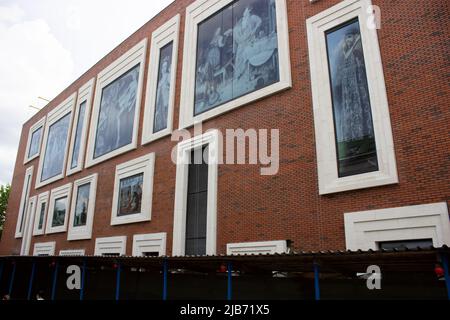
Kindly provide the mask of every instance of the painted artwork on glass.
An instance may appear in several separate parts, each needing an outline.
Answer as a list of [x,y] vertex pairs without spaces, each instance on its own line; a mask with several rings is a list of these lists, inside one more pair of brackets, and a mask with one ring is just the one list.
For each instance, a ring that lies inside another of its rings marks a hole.
[[197,115],[237,98],[275,83],[279,81],[278,40],[276,21],[276,11],[275,0],[238,0],[229,5],[213,16],[199,24],[198,29],[197,57],[195,87],[195,104],[194,115]]
[[94,158],[97,158],[126,145],[132,143],[136,103],[139,75],[139,65],[137,65],[103,89],[101,99],[96,136],[94,152]]
[[42,135],[42,131],[43,129],[44,128],[40,127],[32,133],[32,135],[29,150],[28,154],[28,158],[30,158],[37,154],[39,151],[40,140]]
[[63,172],[64,160],[66,149],[67,140],[70,123],[71,112],[66,115],[50,126],[48,136],[46,148],[42,170],[41,181],[45,181],[62,173]]
[[77,167],[78,163],[79,154],[80,148],[80,143],[84,120],[86,107],[86,101],[84,101],[84,102],[80,104],[79,109],[77,124],[73,149],[72,156],[71,165],[71,169]]
[[91,183],[88,183],[78,187],[77,192],[77,197],[75,207],[74,221],[73,224],[74,227],[85,226],[87,221],[87,213],[89,204],[90,184]]
[[125,216],[127,215],[141,213],[142,191],[143,183],[143,179],[144,175],[143,173],[128,177],[120,180],[119,191],[119,199],[118,212],[117,216]]
[[367,78],[359,23],[356,19],[327,32],[326,37],[328,57],[334,119],[339,177],[354,175],[378,170],[378,165],[375,140]]
[[55,200],[53,214],[52,223],[52,227],[64,226],[65,217],[67,209],[67,197],[63,197]]
[[46,203],[44,201],[41,205],[39,216],[38,226],[38,230],[41,230],[43,227],[44,220],[46,207]]
[[172,41],[160,50],[160,55],[158,75],[158,79],[155,110],[154,120],[153,133],[155,133],[167,128],[167,123],[168,111],[170,95],[170,86],[172,61],[173,43]]

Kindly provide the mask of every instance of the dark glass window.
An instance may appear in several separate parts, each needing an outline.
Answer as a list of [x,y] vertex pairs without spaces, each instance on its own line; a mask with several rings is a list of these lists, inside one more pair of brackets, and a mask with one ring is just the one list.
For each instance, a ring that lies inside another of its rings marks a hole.
[[28,155],[28,158],[30,158],[37,154],[39,151],[39,146],[43,128],[41,127],[40,127],[32,133]]
[[41,205],[39,216],[38,228],[40,231],[43,227],[45,212],[46,208],[46,204],[44,201]]
[[66,151],[67,140],[70,123],[70,119],[71,113],[69,113],[50,126],[48,136],[42,170],[41,181],[45,181],[62,173],[64,164],[64,159]]
[[125,216],[127,215],[141,213],[142,191],[144,174],[142,173],[136,175],[125,178],[120,180],[119,187],[119,197],[118,212],[117,216]]
[[143,252],[142,255],[146,257],[157,257],[159,256],[159,252]]
[[139,73],[140,63],[114,81],[107,86],[103,88],[101,98],[98,120],[94,153],[94,158],[97,158],[131,143],[133,135],[136,101],[139,77]]
[[343,177],[370,172],[378,170],[378,164],[369,93],[360,29],[358,18],[326,32],[326,38],[332,99],[339,177]]
[[167,128],[167,120],[170,95],[172,59],[173,45],[173,41],[168,44],[160,49],[159,65],[156,98],[153,132],[155,133]]
[[65,217],[67,209],[67,197],[63,197],[55,200],[53,213],[52,226],[53,227],[63,226],[65,221]]
[[419,239],[417,240],[411,240],[391,241],[379,242],[379,248],[382,249],[407,249],[428,248],[433,246],[433,244],[432,239]]
[[189,164],[188,179],[187,209],[186,216],[186,234],[185,255],[202,255],[206,254],[206,234],[207,212],[208,175],[208,166],[203,156],[208,154],[207,147],[204,148],[192,151],[191,156],[191,163]]
[[77,197],[76,202],[74,219],[73,226],[76,227],[81,226],[85,226],[87,221],[87,215],[89,203],[90,185],[90,183],[88,183],[78,187],[77,192]]
[[22,212],[20,226],[19,230],[20,230],[21,233],[23,229],[24,219],[25,221],[26,210],[28,198],[28,190],[31,178],[31,175],[27,175],[25,187],[25,195],[24,199]]
[[76,130],[75,135],[74,145],[73,148],[71,164],[71,169],[75,168],[78,164],[79,157],[80,143],[83,126],[84,119],[86,106],[86,101],[84,101],[84,102],[80,104]]
[[275,0],[237,0],[198,25],[198,35],[197,40],[194,115],[197,115],[237,98],[270,85],[279,81],[278,44],[278,39],[276,25],[276,17]]

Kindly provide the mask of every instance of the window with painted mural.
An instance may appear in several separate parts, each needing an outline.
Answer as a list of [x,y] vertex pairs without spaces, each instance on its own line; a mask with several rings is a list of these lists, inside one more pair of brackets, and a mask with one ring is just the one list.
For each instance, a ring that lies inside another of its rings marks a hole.
[[332,103],[334,120],[339,177],[343,177],[370,172],[379,170],[377,156],[368,85],[359,22],[355,19],[326,32],[326,39],[332,95]]
[[160,49],[160,54],[157,89],[155,111],[154,119],[153,134],[167,128],[167,123],[168,111],[170,95],[172,58],[173,46],[173,41],[168,44]]
[[278,43],[275,0],[237,0],[198,25],[197,56],[195,87],[195,102],[194,115],[200,114],[227,102],[280,81],[279,79]]
[[102,92],[95,143],[94,154],[94,159],[132,143],[134,123],[139,74],[139,64],[104,88]]
[[87,215],[89,203],[90,186],[90,182],[86,184],[82,185],[77,188],[77,195],[75,207],[74,221],[73,224],[74,227],[85,226],[87,221]]
[[50,126],[48,136],[44,159],[43,164],[41,177],[41,181],[45,181],[62,173],[63,171],[64,161],[66,150],[67,140],[70,123],[71,112],[66,115]]
[[52,227],[54,227],[63,226],[65,221],[65,217],[67,209],[67,197],[63,197],[55,200],[53,213],[52,222]]
[[117,216],[125,216],[127,215],[141,213],[142,191],[144,174],[142,173],[130,177],[124,178],[120,180],[119,191],[119,201],[118,210]]

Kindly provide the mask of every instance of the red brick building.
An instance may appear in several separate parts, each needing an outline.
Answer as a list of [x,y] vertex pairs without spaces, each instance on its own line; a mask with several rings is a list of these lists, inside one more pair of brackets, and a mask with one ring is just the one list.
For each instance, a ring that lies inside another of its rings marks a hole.
[[[0,255],[75,254],[177,255],[340,249],[372,249],[404,245],[450,245],[450,231],[448,209],[450,185],[449,93],[448,74],[449,2],[441,0],[403,2],[378,0],[368,10],[369,0],[236,0],[176,0],[80,77],[23,126],[0,249]],[[251,164],[247,153],[246,164],[216,163],[190,165],[171,161],[173,148],[178,159],[192,157],[192,151],[207,146],[210,158],[215,156],[226,129],[268,129],[270,139],[276,137],[270,129],[279,129],[279,165],[277,174],[261,175],[261,169],[268,164]],[[171,132],[186,128],[193,135],[193,124],[202,121],[203,131],[217,129],[204,134],[196,132],[191,140],[171,139]]]

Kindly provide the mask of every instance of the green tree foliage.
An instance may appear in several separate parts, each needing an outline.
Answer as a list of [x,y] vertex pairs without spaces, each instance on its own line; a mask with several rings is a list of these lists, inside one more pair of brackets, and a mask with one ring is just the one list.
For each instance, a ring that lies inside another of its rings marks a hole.
[[6,211],[8,202],[9,195],[10,193],[11,187],[8,183],[7,185],[1,185],[0,188],[0,238],[2,233],[5,220]]

